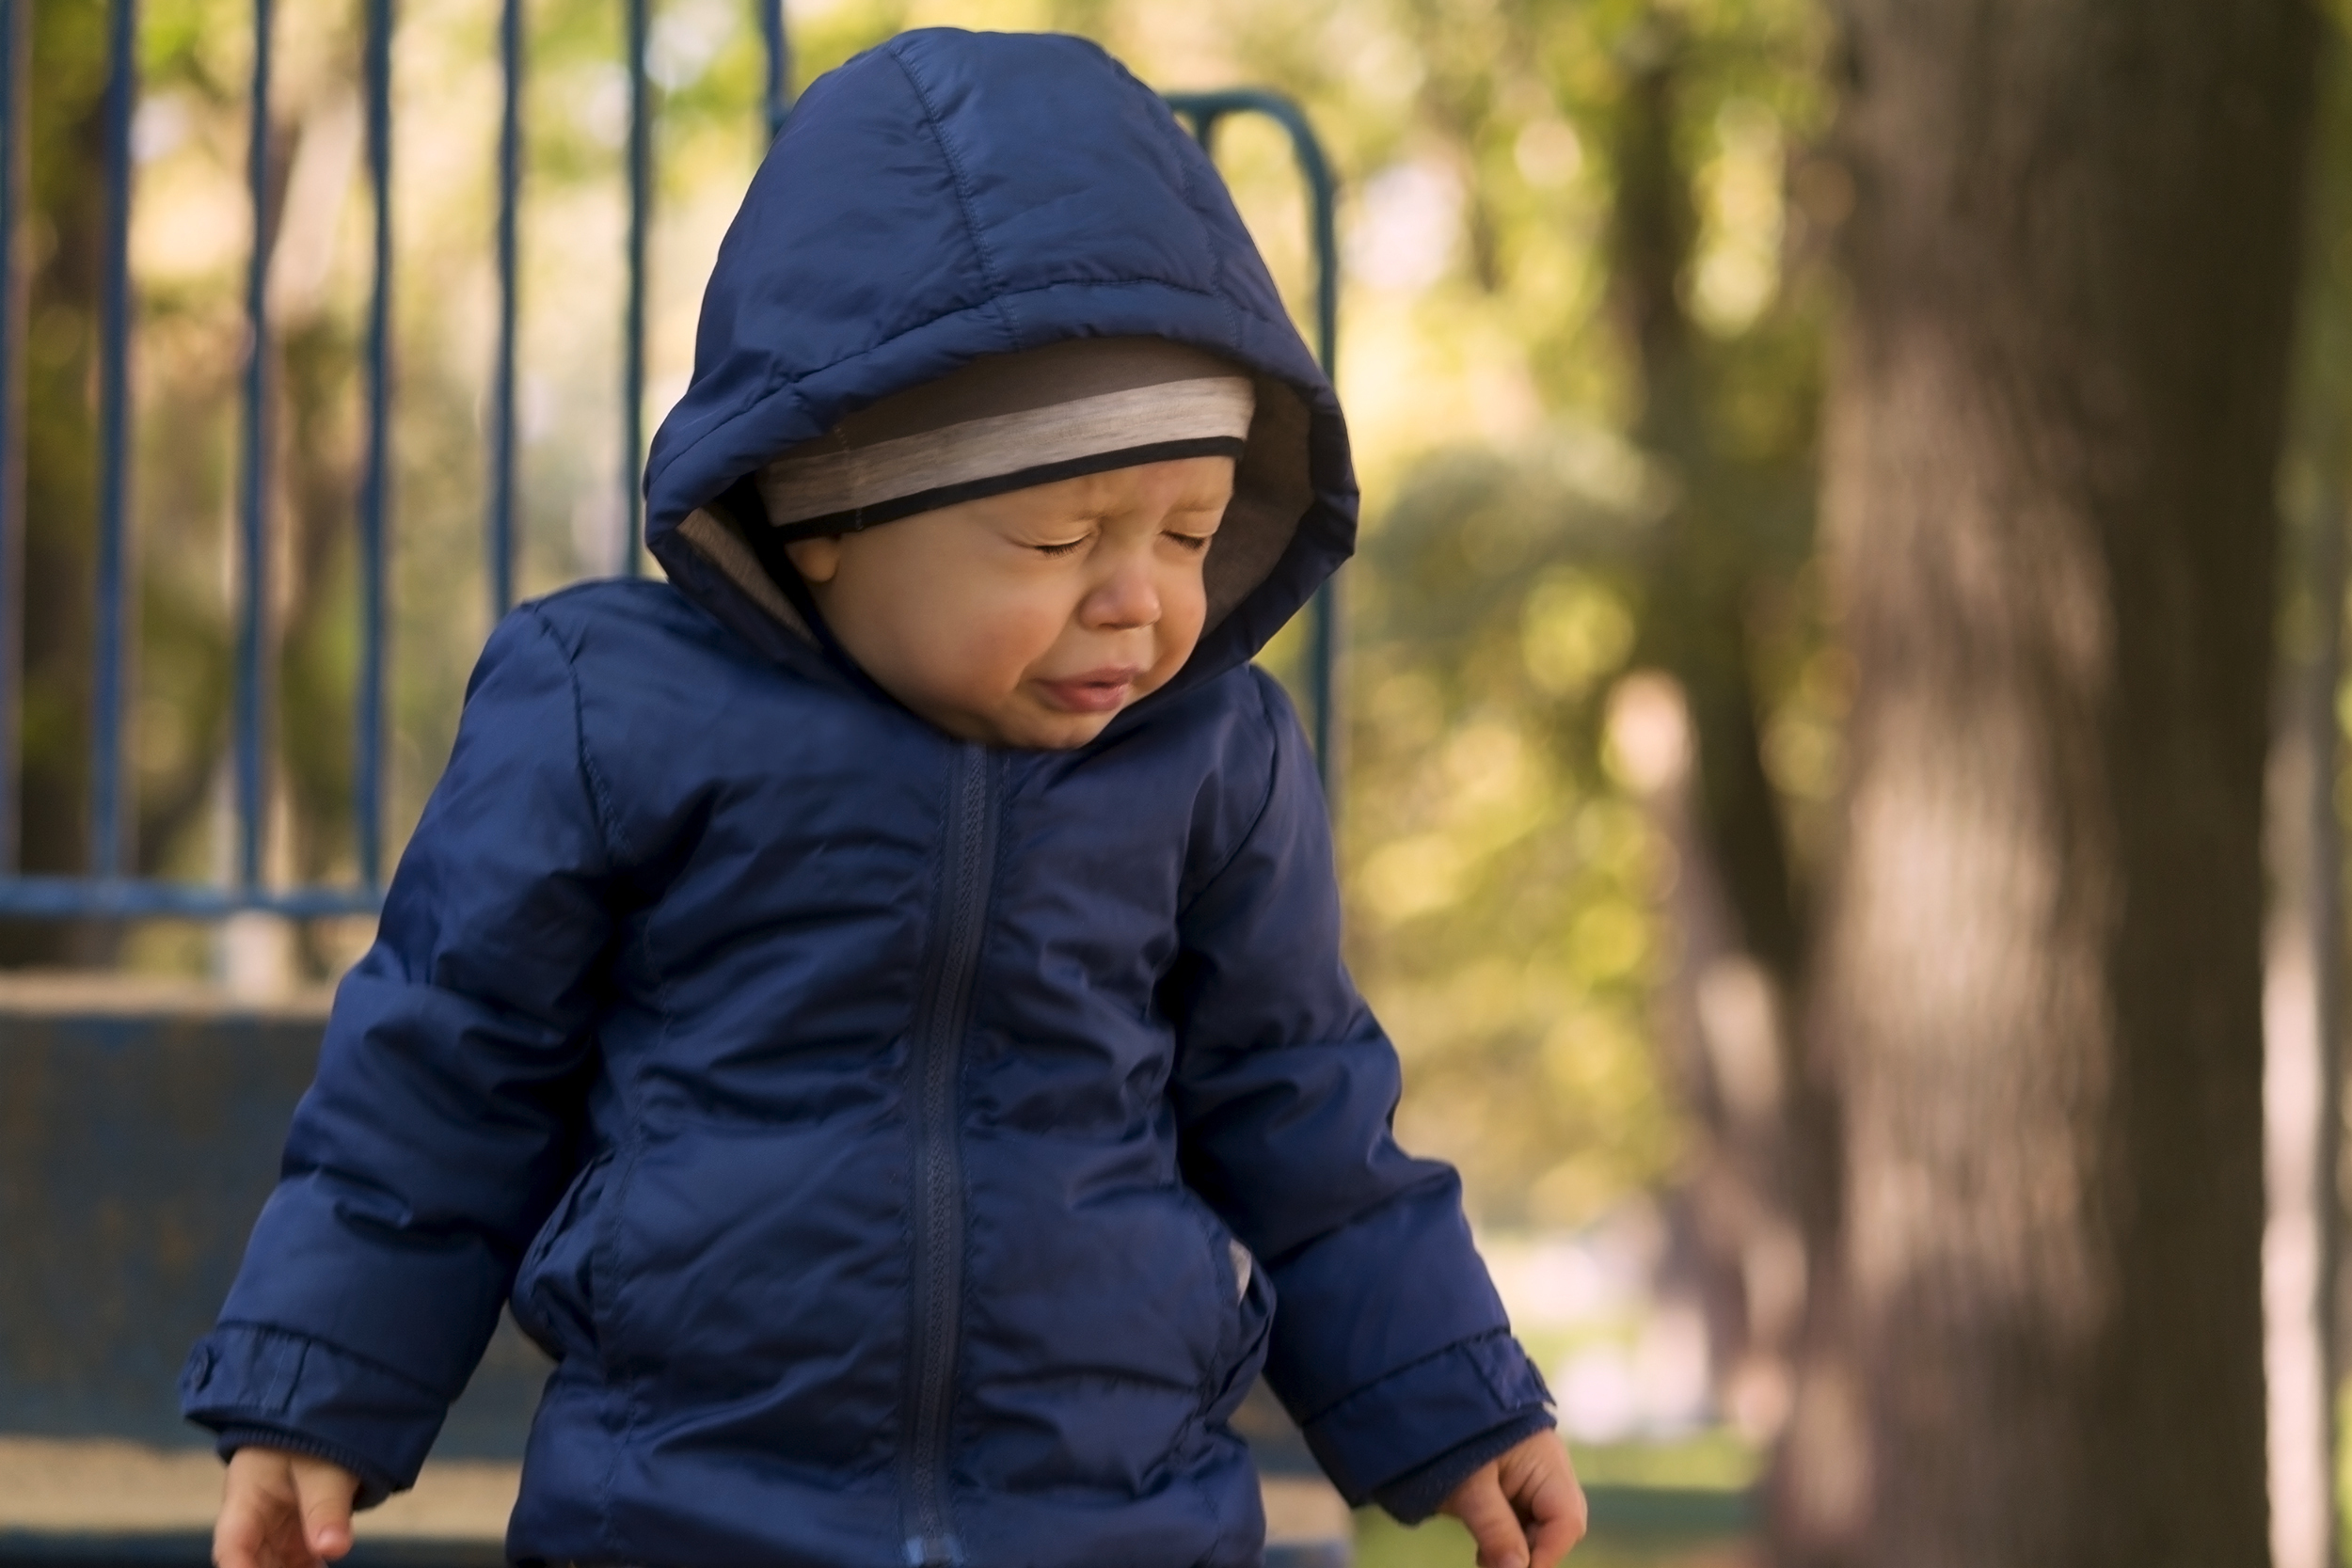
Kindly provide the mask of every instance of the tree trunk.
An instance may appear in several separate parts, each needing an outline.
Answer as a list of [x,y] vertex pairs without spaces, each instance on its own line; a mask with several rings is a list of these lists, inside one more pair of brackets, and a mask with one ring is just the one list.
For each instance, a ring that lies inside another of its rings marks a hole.
[[2290,540],[2287,578],[2309,587],[2304,608],[2312,645],[2283,670],[2269,772],[2267,862],[2272,902],[2265,940],[2265,1080],[2266,1218],[2264,1251],[2268,1482],[2273,1568],[2333,1568],[2332,1359],[2327,1335],[2327,1281],[2332,1269],[2330,1210],[2336,1141],[2328,1135],[2340,1116],[2338,1050],[2342,846],[2334,799],[2341,760],[2336,702],[2342,665],[2345,557],[2344,522],[2330,452],[2323,452],[2321,493],[2299,540]]
[[1964,1568],[2215,1568],[2266,1560],[2262,1343],[2262,817],[2275,562],[2273,469],[2280,442],[2318,21],[2304,0],[1846,0],[1844,146],[1857,197],[1843,240],[1851,296],[1825,452],[1825,514],[1858,684],[1850,730],[1847,838],[1818,946],[1812,1037],[1845,1107],[1841,1258],[1835,1289],[1817,1294],[1812,1353],[1775,1487],[1775,1542],[1784,1561]]
[[1618,48],[1624,72],[1616,124],[1610,255],[1613,312],[1640,381],[1633,436],[1677,484],[1678,498],[1656,528],[1637,663],[1657,666],[1668,678],[1621,689],[1621,700],[1671,712],[1632,721],[1669,724],[1683,737],[1676,766],[1644,784],[1645,801],[1679,868],[1671,897],[1676,953],[1660,1007],[1668,1072],[1694,1134],[1676,1202],[1693,1246],[1718,1399],[1743,1433],[1767,1437],[1780,1429],[1819,1226],[1806,1203],[1805,1158],[1827,1117],[1810,1095],[1795,1094],[1788,1016],[1801,968],[1804,935],[1786,835],[1763,758],[1746,610],[1759,570],[1754,498],[1719,452],[1708,425],[1697,333],[1681,298],[1697,229],[1689,174],[1677,149],[1677,96],[1692,61],[1691,40],[1669,8],[1649,7]]
[[[29,177],[19,259],[28,327],[21,347],[24,423],[21,429],[21,623],[0,630],[22,640],[16,652],[22,679],[16,870],[36,874],[82,874],[88,865],[94,560],[99,467],[97,406],[99,291],[103,274],[107,14],[103,7],[42,5],[33,7],[23,151]],[[96,922],[0,921],[0,963],[92,966],[106,961],[119,932]]]

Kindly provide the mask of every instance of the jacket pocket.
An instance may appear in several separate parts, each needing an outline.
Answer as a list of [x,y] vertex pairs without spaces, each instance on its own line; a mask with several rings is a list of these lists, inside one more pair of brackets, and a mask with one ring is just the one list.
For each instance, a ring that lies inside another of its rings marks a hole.
[[1218,1350],[1202,1381],[1201,1418],[1212,1424],[1224,1422],[1237,1411],[1265,1360],[1275,1301],[1272,1284],[1248,1250],[1194,1194],[1186,1196],[1209,1245],[1213,1278],[1217,1282]]
[[[1233,1310],[1235,1328],[1232,1351],[1222,1375],[1204,1405],[1203,1418],[1212,1425],[1227,1422],[1239,1409],[1266,1361],[1275,1307],[1275,1291],[1263,1270],[1251,1264],[1237,1280],[1238,1298]],[[1239,1252],[1240,1259],[1250,1259],[1245,1248]]]
[[517,1324],[544,1350],[558,1360],[597,1356],[595,1254],[600,1227],[598,1222],[612,1165],[613,1154],[609,1149],[596,1155],[578,1173],[526,1253],[516,1276],[511,1303]]

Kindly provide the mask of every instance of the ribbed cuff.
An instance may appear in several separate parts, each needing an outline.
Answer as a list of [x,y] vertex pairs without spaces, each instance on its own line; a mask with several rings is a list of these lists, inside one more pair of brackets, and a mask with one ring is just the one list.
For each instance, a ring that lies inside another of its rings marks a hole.
[[375,1497],[410,1486],[446,1416],[447,1401],[408,1375],[320,1339],[262,1324],[222,1323],[194,1349],[181,1377],[183,1415],[224,1436],[224,1449],[263,1443],[326,1459],[359,1475]]
[[1505,1330],[1468,1338],[1386,1375],[1301,1422],[1304,1433],[1318,1462],[1351,1506],[1360,1506],[1399,1482],[1489,1435],[1538,1417],[1548,1421],[1549,1392],[1523,1351]]
[[376,1506],[400,1488],[359,1455],[335,1445],[286,1430],[233,1424],[217,1430],[215,1449],[224,1463],[242,1448],[262,1448],[326,1461],[353,1473],[360,1485],[354,1502],[355,1509],[364,1510]]
[[1402,1523],[1414,1526],[1433,1516],[1450,1495],[1474,1472],[1529,1438],[1552,1428],[1556,1424],[1550,1413],[1540,1411],[1519,1418],[1446,1452],[1435,1460],[1375,1490],[1374,1500]]

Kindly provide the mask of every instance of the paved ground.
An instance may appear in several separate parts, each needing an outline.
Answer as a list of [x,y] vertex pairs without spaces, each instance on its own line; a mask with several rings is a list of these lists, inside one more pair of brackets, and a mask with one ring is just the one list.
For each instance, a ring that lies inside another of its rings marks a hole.
[[[0,1529],[119,1531],[209,1529],[219,1500],[222,1466],[210,1451],[161,1449],[125,1443],[0,1437]],[[362,1516],[358,1531],[364,1536],[501,1537],[516,1493],[516,1468],[501,1463],[428,1463],[418,1488]]]
[[[0,1531],[163,1531],[209,1529],[220,1494],[221,1465],[208,1450],[163,1449],[110,1441],[63,1441],[0,1436]],[[417,1488],[359,1517],[357,1528],[360,1538],[501,1539],[516,1490],[519,1467],[498,1463],[428,1462]],[[1346,1539],[1351,1522],[1339,1496],[1321,1481],[1276,1478],[1264,1483],[1271,1541]]]

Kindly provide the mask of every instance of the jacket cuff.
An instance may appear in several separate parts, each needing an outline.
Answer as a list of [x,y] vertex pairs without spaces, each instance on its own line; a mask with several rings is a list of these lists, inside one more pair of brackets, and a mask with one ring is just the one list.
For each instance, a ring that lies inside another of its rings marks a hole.
[[217,1430],[215,1450],[225,1463],[240,1449],[250,1447],[277,1450],[326,1461],[352,1472],[360,1483],[353,1504],[356,1511],[373,1508],[400,1488],[379,1473],[374,1472],[363,1457],[293,1432],[255,1426],[232,1425]]
[[322,1457],[354,1471],[376,1497],[410,1487],[447,1414],[446,1400],[407,1376],[323,1340],[259,1324],[225,1323],[197,1344],[179,1381],[183,1416],[219,1433],[224,1455],[242,1446],[271,1446]]
[[1518,1421],[1546,1415],[1550,1397],[1539,1374],[1509,1333],[1498,1331],[1459,1342],[1363,1387],[1301,1423],[1311,1451],[1351,1507],[1360,1507],[1384,1489]]
[[1549,1413],[1539,1411],[1500,1427],[1376,1489],[1375,1500],[1401,1523],[1416,1526],[1435,1514],[1450,1495],[1470,1475],[1527,1439],[1552,1428],[1556,1423]]

